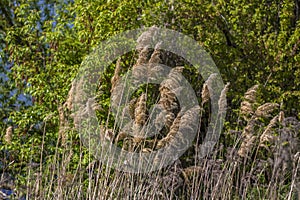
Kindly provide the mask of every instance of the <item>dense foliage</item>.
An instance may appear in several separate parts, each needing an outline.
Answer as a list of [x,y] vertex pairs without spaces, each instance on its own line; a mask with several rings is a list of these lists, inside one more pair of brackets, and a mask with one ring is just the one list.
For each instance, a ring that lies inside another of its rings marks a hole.
[[[254,85],[258,84],[256,108],[265,102],[278,103],[278,111],[283,111],[288,116],[300,119],[300,19],[300,2],[296,0],[280,0],[270,1],[246,0],[193,1],[189,0],[179,1],[164,1],[150,0],[144,1],[124,0],[108,1],[96,0],[3,0],[0,4],[0,37],[1,65],[0,72],[6,76],[0,76],[0,127],[1,131],[0,148],[0,170],[16,177],[16,185],[20,186],[28,185],[31,163],[42,163],[46,168],[39,167],[39,173],[51,170],[51,163],[63,166],[63,170],[73,173],[84,173],[77,169],[86,167],[91,161],[87,150],[81,146],[78,134],[72,128],[62,131],[67,133],[67,139],[62,134],[61,127],[65,120],[73,122],[65,106],[68,97],[68,93],[82,62],[100,42],[123,31],[152,26],[163,27],[178,31],[192,37],[211,54],[225,82],[231,82],[227,96],[228,110],[226,125],[221,141],[227,148],[234,146],[236,138],[226,134],[231,130],[242,132],[248,123],[255,123],[257,132],[262,131],[268,124],[270,119],[250,120],[240,121],[240,106],[245,92]],[[104,120],[109,108],[109,92],[112,86],[110,80],[114,76],[114,66],[110,66],[105,75],[108,81],[101,82],[104,93],[99,102],[104,109],[97,114]],[[200,79],[186,66],[185,74],[188,80],[195,82]],[[258,148],[254,158],[267,159],[264,155],[269,153]],[[137,55],[128,55],[124,59],[124,65],[130,67],[129,59]],[[88,188],[88,175],[83,175],[81,182]],[[266,170],[265,174],[260,174],[266,183],[270,172]],[[244,171],[249,170],[254,162],[249,164],[245,160]],[[26,102],[20,101],[19,94],[27,95]],[[291,176],[284,180],[288,188],[293,176]],[[222,150],[218,158],[223,158],[226,151]],[[292,136],[299,139],[299,131]],[[195,83],[193,87],[199,89],[199,84]],[[275,132],[275,137],[281,133]],[[55,179],[54,175],[48,181]],[[67,160],[68,164],[62,165]]]

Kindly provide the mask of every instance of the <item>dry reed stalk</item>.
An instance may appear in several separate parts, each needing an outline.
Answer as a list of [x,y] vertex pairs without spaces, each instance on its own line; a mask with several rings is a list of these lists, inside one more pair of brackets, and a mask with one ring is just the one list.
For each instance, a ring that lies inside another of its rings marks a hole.
[[160,98],[158,104],[162,106],[166,111],[172,111],[172,110],[177,108],[178,106],[176,101],[177,101],[176,95],[172,89],[164,85],[167,85],[165,84],[163,85],[161,85],[159,89],[160,94]]
[[[156,35],[157,29],[158,31],[157,27],[153,26],[145,32],[141,34],[141,35],[137,40],[137,45],[136,47],[139,53],[139,55],[135,65],[133,66],[133,70],[141,65],[144,65],[148,63],[149,59],[149,55],[151,51],[150,51],[149,47],[153,40],[153,37]],[[157,59],[159,58],[160,50],[158,50],[160,45],[160,43],[156,45],[157,47],[157,51],[152,54],[153,58],[152,57],[152,62],[153,62],[155,58],[158,61]],[[155,63],[160,63],[158,62],[157,62]]]
[[212,73],[214,74],[211,74],[205,82],[208,88],[209,92],[213,91],[213,84],[216,78],[217,78],[217,74],[216,73]]
[[165,126],[168,128],[170,128],[175,118],[175,114],[171,112],[168,112],[165,116],[164,123],[165,121]]
[[70,163],[71,159],[73,156],[73,151],[70,151],[68,155],[64,155],[64,158],[62,164],[62,168],[60,172],[60,176],[58,178],[58,189],[62,190],[63,191],[66,186],[70,185],[73,179],[73,175],[68,173],[67,170],[68,166]]
[[[161,43],[156,44],[154,51],[151,55],[150,60],[149,58],[151,50],[149,49],[149,45],[151,44],[153,36],[154,36],[157,29],[156,27],[151,27],[148,31],[143,33],[137,40],[137,49],[139,53],[138,58],[136,62],[132,68],[132,72],[133,78],[139,82],[145,78],[148,78],[149,73],[153,73],[152,68],[156,66],[150,65],[146,65],[149,64],[162,63],[161,57],[161,52],[160,47]],[[145,125],[147,118],[146,95],[144,92],[138,99],[134,99],[129,102],[128,109],[129,114],[132,120],[134,118],[134,123],[132,128],[134,136],[132,139],[135,146],[143,141],[144,141],[143,132],[143,126]],[[117,136],[116,141],[126,138],[126,134],[122,134]],[[131,139],[127,138],[126,141],[131,141]],[[167,121],[170,121],[169,117]]]
[[[181,75],[184,69],[184,66],[177,66],[173,68],[170,72],[168,76],[168,79],[170,79],[176,84],[177,84],[176,86],[178,87],[182,80],[182,76]],[[176,88],[174,85],[172,88],[174,87]]]
[[140,151],[143,153],[149,153],[153,152],[153,149],[151,148],[144,148]]
[[[245,95],[245,99],[249,101],[245,101],[241,104],[243,105],[241,109],[245,117],[247,114],[253,117],[249,118],[251,119],[246,118],[248,122],[246,127],[244,128],[243,135],[242,143],[238,153],[241,157],[247,157],[248,153],[249,152],[250,152],[254,144],[254,142],[258,136],[255,135],[254,127],[256,126],[255,124],[259,117],[270,117],[270,113],[279,106],[275,103],[266,103],[262,105],[257,108],[253,115],[252,105],[255,101],[254,95],[255,93],[255,88],[258,88],[256,87],[253,88],[248,91],[247,90],[247,95]],[[272,129],[276,124],[278,122],[279,118],[280,115],[276,115],[270,122],[262,134],[259,139],[259,146],[264,146],[264,142],[268,141],[269,142],[274,142],[276,137],[272,135]],[[282,113],[281,116],[282,118]]]
[[105,138],[110,141],[113,141],[114,135],[114,131],[111,129],[106,129],[104,135]]
[[134,142],[132,137],[129,137],[128,135],[123,139],[123,143],[122,150],[123,150],[131,152],[133,152],[135,146],[137,146],[139,141]]
[[249,120],[245,128],[244,129],[242,134],[243,136],[252,135],[254,134],[254,128],[256,124],[256,120],[253,116],[251,119],[252,120]]
[[158,104],[162,106],[166,111],[170,111],[170,112],[178,107],[176,100],[176,96],[170,89],[165,87],[161,87],[160,90],[160,95],[161,97]]

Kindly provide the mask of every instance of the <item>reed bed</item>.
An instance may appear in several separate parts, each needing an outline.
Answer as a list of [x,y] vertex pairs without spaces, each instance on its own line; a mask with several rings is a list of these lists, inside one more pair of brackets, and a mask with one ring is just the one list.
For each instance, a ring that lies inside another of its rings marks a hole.
[[[145,89],[134,98],[128,97],[127,102],[128,106],[122,110],[128,112],[132,122],[130,129],[119,130],[115,124],[109,124],[109,119],[105,125],[100,125],[105,138],[129,152],[149,153],[168,146],[188,145],[186,133],[179,130],[179,123],[185,127],[181,130],[193,129],[195,114],[201,115],[197,134],[192,144],[180,158],[166,167],[147,173],[131,173],[112,168],[108,165],[96,159],[88,147],[83,146],[77,136],[76,127],[80,122],[70,112],[74,99],[75,83],[70,90],[69,97],[65,104],[59,108],[60,129],[55,153],[48,162],[42,162],[43,158],[41,153],[41,162],[27,166],[26,185],[18,185],[17,181],[9,186],[14,192],[10,199],[24,197],[31,199],[125,199],[225,199],[300,199],[300,148],[299,141],[300,123],[295,117],[286,117],[278,104],[268,102],[261,105],[257,100],[259,85],[253,86],[244,94],[234,128],[228,121],[218,142],[211,153],[204,157],[199,157],[199,146],[203,140],[208,121],[210,108],[210,93],[215,76],[211,75],[202,85],[201,90],[197,91],[200,106],[188,108],[181,107],[176,96],[176,91],[180,90],[182,76],[185,72],[185,68],[180,61],[176,63],[177,57],[160,49],[161,42],[153,49],[141,44],[149,41],[152,33],[146,33],[139,40],[142,47],[136,51],[137,58],[131,69],[134,78],[138,80],[144,75],[159,73],[161,69],[159,64],[167,64],[172,68],[168,73],[167,77],[158,87],[148,88],[147,83]],[[152,97],[148,92],[156,89],[156,105],[165,112],[156,114],[155,126],[162,128],[159,133],[151,137],[144,137],[144,128],[151,117],[149,102]],[[124,67],[121,58],[116,63],[114,73],[111,77],[111,94],[118,89],[118,83],[123,76]],[[227,112],[227,100],[226,95],[231,85],[226,84],[218,99],[218,112],[221,116]],[[8,144],[11,140],[12,130],[9,126],[5,135],[5,139]],[[103,108],[95,101],[91,109],[98,111]],[[2,174],[0,183],[1,187],[9,182]],[[131,131],[136,134],[129,134],[125,131]],[[113,114],[108,113],[108,119]],[[45,127],[43,134],[47,131]]]

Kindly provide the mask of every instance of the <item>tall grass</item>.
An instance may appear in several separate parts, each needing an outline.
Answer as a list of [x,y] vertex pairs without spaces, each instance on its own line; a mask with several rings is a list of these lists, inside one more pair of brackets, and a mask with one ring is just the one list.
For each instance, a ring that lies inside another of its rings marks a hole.
[[[45,164],[42,152],[41,163],[28,164],[26,168],[26,184],[20,185],[16,182],[8,186],[9,178],[5,179],[5,173],[3,173],[0,186],[13,189],[15,194],[10,196],[11,199],[24,196],[28,199],[144,199],[294,199],[300,199],[300,152],[299,139],[300,123],[296,118],[284,116],[284,112],[280,110],[279,105],[272,103],[258,104],[256,96],[258,85],[253,86],[245,93],[234,128],[228,121],[220,139],[211,153],[204,157],[199,157],[199,146],[203,140],[208,123],[210,105],[209,89],[213,83],[213,75],[202,85],[202,89],[198,91],[200,100],[199,107],[193,107],[188,110],[183,110],[180,106],[173,89],[178,89],[180,85],[180,76],[184,71],[184,67],[179,66],[174,62],[170,64],[170,54],[159,49],[159,44],[152,50],[146,47],[138,50],[138,58],[132,69],[132,75],[143,76],[141,65],[148,64],[147,74],[160,69],[156,64],[168,63],[172,68],[166,80],[156,89],[159,97],[156,102],[158,106],[166,111],[163,116],[157,115],[156,125],[163,128],[156,136],[145,138],[141,134],[149,116],[149,90],[156,90],[148,87],[134,99],[128,99],[128,107],[124,109],[129,113],[133,123],[131,129],[137,133],[133,136],[118,130],[116,124],[109,124],[101,125],[102,132],[109,141],[127,151],[149,153],[169,145],[175,145],[174,138],[181,138],[179,143],[187,144],[185,132],[179,132],[179,122],[192,130],[194,113],[200,114],[200,127],[197,127],[198,133],[191,147],[177,160],[168,166],[148,173],[131,173],[118,170],[96,159],[88,147],[83,146],[76,137],[77,133],[78,120],[69,120],[70,116],[65,110],[71,110],[75,84],[70,91],[69,97],[64,106],[59,108],[60,129],[54,155],[48,156]],[[111,81],[111,93],[115,90],[121,77],[121,60],[118,60]],[[226,94],[230,86],[227,84],[222,91],[218,102],[219,114],[225,113],[227,107]],[[12,131],[9,127],[6,132],[5,139],[10,143]],[[92,109],[101,110],[101,105],[95,104]],[[41,152],[44,146],[44,142],[41,147]],[[45,137],[46,127],[43,132]]]
[[[281,112],[273,117],[268,115],[266,121],[261,121],[255,114],[264,107],[259,106],[254,112],[243,113],[241,108],[241,121],[245,114],[249,115],[246,121],[239,122],[244,125],[233,130],[227,130],[222,134],[222,138],[215,147],[213,152],[204,158],[197,158],[197,142],[178,160],[169,166],[153,172],[145,173],[129,173],[116,170],[105,165],[90,155],[87,163],[83,159],[89,152],[80,144],[80,155],[74,155],[73,146],[66,143],[63,152],[58,152],[61,142],[58,141],[57,151],[53,158],[53,163],[42,164],[37,167],[28,167],[26,191],[23,191],[29,199],[255,199],[298,199],[300,194],[299,188],[300,158],[298,138],[300,127],[300,122],[291,117],[283,117]],[[133,145],[128,151],[142,151],[143,147],[135,149]],[[79,158],[77,163],[70,163],[73,157]],[[171,136],[167,134],[165,138],[158,140],[157,145],[161,142]],[[197,135],[196,142],[201,140],[200,135]],[[137,146],[137,141],[132,143]],[[145,147],[150,151],[150,147]],[[137,140],[140,145],[141,141]]]

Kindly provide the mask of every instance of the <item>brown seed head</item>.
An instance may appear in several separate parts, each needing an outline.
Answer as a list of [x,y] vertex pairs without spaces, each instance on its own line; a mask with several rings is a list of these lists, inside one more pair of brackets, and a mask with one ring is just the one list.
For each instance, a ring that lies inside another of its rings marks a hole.
[[255,110],[255,115],[258,117],[269,117],[269,115],[273,110],[274,112],[274,109],[278,108],[279,105],[276,103],[266,103],[258,107],[256,111]]
[[10,126],[6,129],[6,133],[4,137],[4,141],[9,144],[11,143],[13,134],[13,128],[14,127]]

